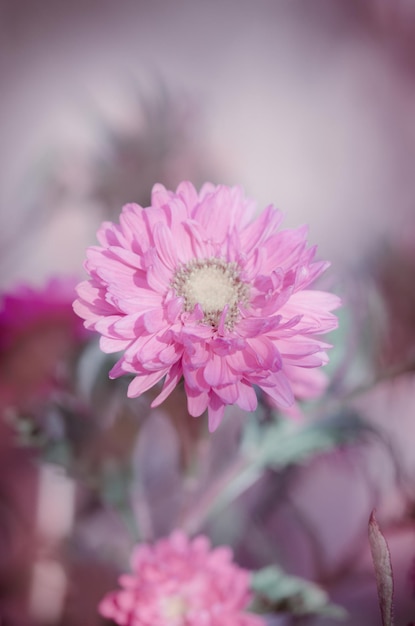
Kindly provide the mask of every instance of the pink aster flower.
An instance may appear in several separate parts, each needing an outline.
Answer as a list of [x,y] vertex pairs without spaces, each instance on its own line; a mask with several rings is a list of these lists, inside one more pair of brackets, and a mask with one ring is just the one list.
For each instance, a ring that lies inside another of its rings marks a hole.
[[240,187],[204,185],[199,194],[189,182],[183,182],[174,193],[159,185],[153,186],[151,206],[144,208],[135,204],[124,205],[119,226],[105,221],[98,232],[99,246],[88,248],[86,268],[92,280],[79,284],[75,310],[85,321],[86,326],[101,333],[101,348],[106,352],[124,351],[109,375],[114,378],[127,373],[136,375],[127,389],[130,397],[138,396],[164,378],[164,386],[152,406],[158,406],[170,393],[183,376],[189,413],[196,417],[208,409],[210,431],[215,430],[221,421],[225,406],[236,403],[244,410],[254,411],[258,403],[253,385],[262,389],[279,408],[286,409],[294,404],[293,383],[300,377],[305,388],[304,376],[295,376],[297,368],[314,368],[327,363],[326,344],[318,336],[337,327],[337,318],[330,312],[339,305],[339,298],[329,293],[309,289],[310,284],[328,267],[327,262],[314,262],[316,248],[307,246],[307,228],[279,230],[283,215],[271,205],[257,218],[255,203],[245,198]]
[[249,584],[250,576],[249,572],[232,563],[232,551],[226,547],[220,547],[212,550],[208,539],[204,536],[199,536],[190,541],[182,531],[174,531],[169,538],[160,540],[154,546],[144,545],[137,547],[133,553],[131,566],[134,573],[120,577],[121,590],[107,595],[100,603],[99,610],[103,616],[112,619],[121,626],[263,626],[265,622],[259,617],[246,612],[246,608],[250,601]]

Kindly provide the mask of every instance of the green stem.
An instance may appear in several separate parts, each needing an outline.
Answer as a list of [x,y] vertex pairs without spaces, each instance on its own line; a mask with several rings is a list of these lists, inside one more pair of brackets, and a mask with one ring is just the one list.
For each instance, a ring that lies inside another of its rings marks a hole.
[[190,534],[197,532],[203,525],[203,523],[237,498],[242,493],[258,480],[262,474],[263,469],[249,459],[245,457],[238,456],[235,460],[210,486],[202,495],[193,507],[184,514],[181,520],[181,527]]

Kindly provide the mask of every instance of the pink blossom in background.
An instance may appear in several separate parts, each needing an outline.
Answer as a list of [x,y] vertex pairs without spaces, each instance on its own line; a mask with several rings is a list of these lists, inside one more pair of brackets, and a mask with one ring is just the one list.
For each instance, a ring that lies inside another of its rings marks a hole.
[[232,563],[232,551],[228,547],[211,548],[208,538],[201,535],[190,541],[182,531],[174,531],[168,538],[160,540],[152,546],[146,544],[136,547],[132,557],[132,574],[121,576],[120,583],[123,589],[107,595],[100,604],[99,611],[105,617],[112,619],[121,626],[263,626],[264,622],[260,617],[247,613],[246,608],[252,598],[249,592],[250,573]]
[[[78,298],[74,305],[75,310],[85,321],[86,327],[101,332],[101,349],[106,352],[124,352],[109,374],[114,378],[126,373],[136,375],[129,386],[128,396],[137,397],[165,377],[164,387],[151,406],[158,406],[171,392],[183,376],[190,415],[198,416],[208,409],[210,431],[214,431],[221,421],[225,406],[235,404],[248,411],[256,410],[257,399],[253,385],[260,387],[277,407],[285,410],[294,404],[295,387],[300,385],[303,394],[307,387],[307,370],[326,364],[328,346],[319,336],[337,327],[337,318],[330,312],[340,305],[338,296],[308,288],[327,267],[328,263],[314,261],[316,248],[307,246],[307,231],[306,227],[279,230],[283,215],[271,205],[257,218],[255,203],[245,197],[240,187],[204,185],[199,194],[189,182],[183,182],[174,193],[159,185],[153,186],[151,206],[145,209],[135,203],[124,206],[119,225],[105,221],[98,232],[99,246],[88,248],[86,268],[91,278],[77,286]],[[315,383],[321,388],[321,381],[310,375],[311,395],[315,394]]]
[[0,372],[1,376],[0,399],[3,406],[10,404],[20,404],[33,394],[41,393],[57,380],[63,373],[64,363],[86,339],[89,334],[82,326],[72,309],[72,303],[75,292],[76,279],[66,277],[53,277],[42,287],[37,288],[23,284],[10,291],[3,294],[0,299]]
[[71,307],[75,286],[78,281],[74,278],[62,277],[51,277],[44,286],[37,288],[27,284],[21,284],[11,291],[2,294],[1,298],[0,321],[0,350],[8,350],[23,333],[30,331],[35,325],[42,324],[47,325],[60,322],[65,324],[75,340],[86,337],[85,333],[77,317],[73,315]]

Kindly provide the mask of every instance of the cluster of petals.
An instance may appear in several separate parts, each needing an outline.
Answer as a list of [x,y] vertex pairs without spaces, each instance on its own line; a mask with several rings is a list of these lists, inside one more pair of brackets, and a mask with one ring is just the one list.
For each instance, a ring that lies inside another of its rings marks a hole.
[[327,363],[327,345],[319,336],[337,327],[337,318],[332,312],[340,303],[334,294],[308,288],[329,264],[314,260],[316,249],[307,245],[307,228],[281,229],[282,213],[270,205],[258,216],[255,203],[245,197],[241,188],[205,184],[199,192],[188,182],[183,182],[174,193],[157,184],[153,188],[151,206],[144,208],[136,204],[124,205],[118,224],[104,222],[97,233],[100,246],[89,247],[85,267],[91,279],[79,284],[74,309],[85,321],[85,326],[101,333],[101,349],[106,352],[121,352],[121,356],[109,374],[114,378],[126,373],[134,375],[128,391],[129,397],[136,397],[164,379],[164,384],[152,406],[159,406],[183,377],[189,413],[196,417],[208,410],[210,431],[215,430],[221,421],[226,405],[236,404],[248,412],[256,409],[257,401],[256,387],[262,390],[274,405],[285,411],[292,407],[296,396],[312,396],[321,385],[321,371],[312,369]]
[[167,538],[160,540],[153,545],[143,544],[137,547],[133,553],[131,561],[132,573],[120,577],[120,590],[109,594],[100,602],[99,611],[105,617],[111,619],[121,626],[263,626],[263,619],[245,610],[251,599],[249,589],[250,573],[232,562],[232,551],[226,547],[212,549],[208,539],[202,535],[190,540],[182,531],[176,530]]

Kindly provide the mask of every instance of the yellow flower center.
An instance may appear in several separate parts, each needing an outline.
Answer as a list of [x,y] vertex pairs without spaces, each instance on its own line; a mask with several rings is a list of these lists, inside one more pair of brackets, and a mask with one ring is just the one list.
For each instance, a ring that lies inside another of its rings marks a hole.
[[248,285],[242,282],[239,276],[237,263],[228,263],[220,259],[213,257],[208,259],[192,261],[178,269],[173,278],[172,285],[178,295],[184,297],[184,309],[191,312],[198,303],[201,307],[204,314],[203,322],[217,327],[224,309],[228,305],[225,326],[229,329],[233,328],[238,316],[238,303],[246,303],[248,296]]

